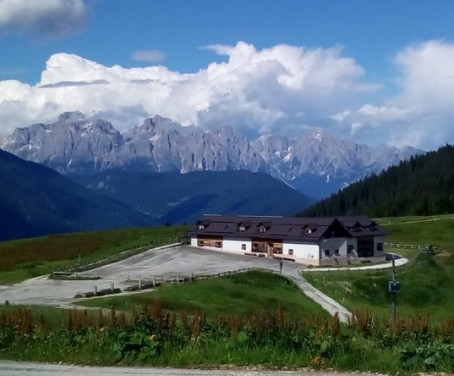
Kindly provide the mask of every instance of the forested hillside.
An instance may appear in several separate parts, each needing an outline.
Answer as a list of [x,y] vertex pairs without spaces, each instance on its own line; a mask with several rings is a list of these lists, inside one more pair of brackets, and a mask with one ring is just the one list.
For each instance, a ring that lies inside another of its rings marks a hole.
[[307,216],[323,216],[364,214],[375,217],[418,215],[430,215],[448,213],[454,213],[454,145],[447,145],[435,151],[422,155],[414,157],[407,161],[402,162],[397,166],[391,167],[378,175],[373,175],[363,180],[353,184],[326,199],[319,201],[301,214]]

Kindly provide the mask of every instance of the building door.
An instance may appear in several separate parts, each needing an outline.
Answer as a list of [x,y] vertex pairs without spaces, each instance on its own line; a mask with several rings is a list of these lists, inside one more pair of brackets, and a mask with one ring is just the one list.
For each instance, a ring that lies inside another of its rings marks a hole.
[[267,245],[267,253],[268,257],[272,257],[274,253],[274,244],[272,242],[268,242]]
[[358,257],[373,257],[374,255],[374,242],[373,237],[358,237],[357,243],[358,251]]

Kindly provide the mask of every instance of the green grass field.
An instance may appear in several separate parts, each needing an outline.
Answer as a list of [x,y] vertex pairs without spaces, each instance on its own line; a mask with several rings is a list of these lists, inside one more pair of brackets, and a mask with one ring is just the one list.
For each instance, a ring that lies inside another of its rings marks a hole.
[[179,312],[184,311],[190,313],[203,312],[210,317],[215,317],[219,315],[240,315],[261,314],[274,311],[279,307],[287,314],[298,317],[306,317],[312,315],[317,315],[328,317],[327,313],[317,304],[306,296],[289,280],[279,275],[264,271],[258,270],[220,278],[198,281],[182,285],[165,285],[152,292],[134,294],[127,296],[114,296],[103,298],[88,299],[77,303],[85,306],[110,308],[112,306],[121,311],[131,311],[134,307],[139,309],[146,304],[151,304],[158,299],[161,303],[164,310]]
[[[448,215],[429,217],[380,218],[378,222],[388,230],[387,242],[403,244],[430,244],[440,250],[439,254],[431,255],[421,254],[416,250],[391,249],[410,259],[414,259],[409,266],[397,270],[397,278],[402,284],[401,292],[397,295],[397,310],[400,315],[428,315],[432,323],[447,319],[452,319],[454,310],[454,295],[451,290],[454,283],[454,215]],[[358,309],[369,309],[372,313],[382,317],[390,317],[391,305],[388,283],[392,276],[391,270],[384,271],[349,271],[310,273],[306,273],[305,277],[315,286],[342,304],[351,311]]]
[[0,242],[0,284],[13,283],[29,278],[52,273],[55,270],[73,267],[80,263],[94,262],[130,249],[146,245],[157,246],[170,243],[178,237],[184,236],[187,230],[187,226],[167,226],[163,227],[130,228],[63,234],[57,234],[34,238]]

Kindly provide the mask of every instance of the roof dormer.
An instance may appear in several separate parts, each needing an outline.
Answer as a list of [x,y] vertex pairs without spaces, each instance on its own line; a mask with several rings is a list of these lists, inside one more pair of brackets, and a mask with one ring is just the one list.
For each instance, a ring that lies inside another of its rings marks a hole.
[[243,221],[238,223],[237,228],[239,232],[244,232],[251,226],[251,222],[249,221]]
[[211,221],[209,220],[200,220],[197,222],[197,226],[198,230],[202,230],[209,226],[209,225]]
[[313,223],[307,223],[309,224],[305,224],[302,229],[305,235],[309,235],[313,233],[317,230],[318,226],[317,224]]
[[262,222],[258,224],[258,232],[260,233],[264,233],[268,231],[271,227],[271,223],[270,221],[268,222]]

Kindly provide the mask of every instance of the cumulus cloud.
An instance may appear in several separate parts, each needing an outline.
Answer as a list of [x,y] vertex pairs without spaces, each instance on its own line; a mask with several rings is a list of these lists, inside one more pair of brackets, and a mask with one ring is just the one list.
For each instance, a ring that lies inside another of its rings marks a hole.
[[22,33],[36,37],[62,36],[68,34],[81,27],[85,20],[87,15],[87,8],[83,0],[0,0],[0,31],[5,30],[10,30]]
[[131,56],[133,60],[142,62],[153,63],[159,63],[163,62],[166,58],[166,54],[161,51],[157,50],[137,50],[133,52]]
[[[0,93],[0,111],[4,133],[15,127],[38,121],[48,121],[64,111],[77,109],[90,115],[100,112],[109,115],[116,126],[122,130],[142,122],[144,113],[165,116],[186,125],[192,124],[210,127],[227,124],[244,128],[257,134],[273,131],[285,131],[291,125],[306,125],[327,114],[339,111],[349,102],[349,98],[365,91],[376,90],[376,86],[367,84],[363,79],[364,71],[352,58],[344,57],[340,48],[314,49],[282,45],[259,50],[250,44],[240,42],[234,46],[209,46],[214,52],[228,55],[228,62],[214,63],[196,73],[186,74],[171,71],[163,66],[153,66],[130,68],[115,66],[108,67],[80,56],[61,53],[53,55],[48,59],[40,81],[35,87],[15,81],[3,81]],[[118,113],[126,110],[131,121],[125,123],[125,117]]]
[[396,55],[394,62],[397,73],[396,82],[399,88],[399,94],[387,99],[381,104],[365,104],[356,109],[348,109],[335,114],[331,117],[341,124],[348,126],[351,134],[366,141],[373,140],[398,146],[411,145],[428,149],[436,148],[441,144],[454,142],[454,112],[453,108],[454,98],[454,44],[436,40],[412,45],[404,49]]
[[170,118],[185,125],[193,124],[208,127],[224,125],[235,126],[255,135],[271,132],[293,134],[309,127],[327,128],[331,132],[369,144],[383,143],[395,145],[410,145],[428,149],[453,140],[453,115],[454,84],[450,67],[454,66],[454,45],[439,40],[406,47],[394,58],[399,94],[380,103],[365,103],[362,99],[365,93],[381,90],[381,85],[368,82],[363,68],[352,58],[344,56],[341,48],[309,48],[281,45],[259,50],[250,44],[240,42],[233,46],[215,45],[205,47],[216,53],[227,56],[226,62],[212,63],[197,73],[183,74],[157,65],[132,68],[117,66],[106,66],[79,56],[61,53],[50,56],[37,86],[32,86],[16,81],[0,81],[0,132],[9,133],[16,127],[40,121],[47,122],[54,121],[61,112],[78,110],[90,115],[101,114],[111,121],[121,131],[140,124],[145,116],[159,115]]

